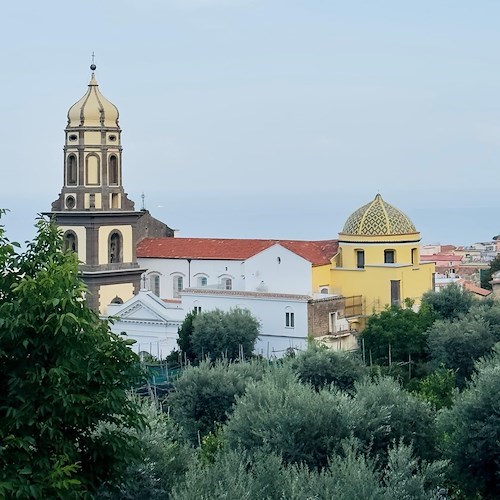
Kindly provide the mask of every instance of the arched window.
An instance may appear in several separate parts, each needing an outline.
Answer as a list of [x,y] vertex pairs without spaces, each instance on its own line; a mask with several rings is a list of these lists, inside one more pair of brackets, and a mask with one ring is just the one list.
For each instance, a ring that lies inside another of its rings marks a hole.
[[149,288],[154,294],[155,295],[159,297],[160,295],[160,277],[158,274],[154,273],[155,274],[150,274],[149,279],[149,283],[150,287]]
[[222,289],[227,290],[232,290],[232,279],[230,278],[222,278],[221,282],[222,286]]
[[326,287],[324,287],[320,289],[320,293],[323,294],[328,294],[329,292],[328,288]]
[[68,156],[67,161],[67,184],[70,185],[76,185],[77,183],[77,164],[76,155],[72,154]]
[[86,158],[86,185],[100,185],[100,162],[98,156],[94,154],[89,154]]
[[175,298],[180,297],[180,292],[182,291],[183,287],[183,276],[178,275],[173,277],[173,295]]
[[108,168],[109,174],[109,184],[112,185],[118,185],[118,161],[116,156],[112,154],[109,158],[109,164]]
[[111,233],[109,240],[109,263],[118,263],[123,261],[122,250],[122,236],[117,230]]
[[77,242],[77,238],[76,234],[72,231],[67,231],[64,233],[63,240],[63,247],[64,251],[68,251],[77,252],[78,247]]
[[208,280],[206,276],[199,276],[197,280],[198,284],[198,287],[206,287],[208,282]]
[[294,312],[292,308],[290,307],[286,307],[285,310],[285,327],[288,328],[294,328],[295,326],[295,321]]
[[122,297],[116,296],[112,299],[111,304],[119,304],[117,305],[123,304],[123,299],[120,298]]

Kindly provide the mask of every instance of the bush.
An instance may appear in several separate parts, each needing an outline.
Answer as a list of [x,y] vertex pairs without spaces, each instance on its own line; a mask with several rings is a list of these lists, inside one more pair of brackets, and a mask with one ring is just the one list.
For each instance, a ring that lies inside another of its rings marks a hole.
[[[97,497],[100,498],[138,500],[146,498],[153,500],[159,500],[168,498],[173,487],[183,482],[186,473],[189,465],[194,458],[193,450],[182,443],[180,433],[171,418],[157,409],[156,404],[147,398],[140,403],[140,412],[144,417],[147,426],[142,429],[129,429],[128,431],[140,444],[140,455],[128,464],[125,477],[122,481],[111,481],[106,483],[99,489]],[[113,427],[107,430],[113,432]]]
[[317,390],[329,385],[333,384],[340,389],[348,391],[353,389],[355,381],[359,380],[367,371],[359,358],[351,353],[339,352],[335,352],[312,343],[306,351],[291,359],[290,363],[293,370],[298,376],[301,381],[312,385]]
[[457,375],[457,387],[463,387],[474,371],[474,364],[476,360],[490,352],[494,344],[495,340],[487,322],[482,319],[476,319],[468,317],[453,321],[437,321],[429,331],[429,337],[428,341],[431,360],[429,365],[436,370],[441,366],[445,368],[455,370]]
[[329,455],[341,448],[341,440],[350,434],[351,411],[350,407],[352,403],[348,396],[339,392],[324,389],[317,392],[311,387],[300,383],[295,375],[287,368],[276,370],[267,375],[262,381],[249,383],[245,395],[238,397],[234,411],[227,423],[224,432],[225,441],[229,447],[253,451],[260,449],[270,450],[280,455],[286,463],[303,463],[314,468],[321,468],[327,465]]
[[468,313],[475,300],[472,293],[460,287],[455,283],[451,283],[439,292],[431,291],[426,292],[422,298],[422,306],[427,306],[436,313],[439,318],[452,320]]
[[173,500],[208,500],[215,499],[272,500],[278,499],[297,500],[311,499],[362,500],[398,500],[402,499],[423,500],[437,499],[437,487],[441,482],[443,463],[419,464],[412,455],[411,448],[399,444],[389,450],[389,466],[379,471],[373,461],[359,452],[355,442],[345,441],[341,455],[333,455],[328,467],[321,472],[312,471],[305,467],[293,464],[286,464],[276,453],[260,452],[253,454],[231,450],[219,455],[214,463],[205,468],[193,463],[188,473],[185,483],[175,488],[172,496]]
[[356,416],[354,433],[370,452],[373,457],[378,456],[382,462],[386,461],[388,448],[394,442],[399,442],[413,447],[415,454],[418,458],[430,459],[435,456],[435,433],[434,414],[429,404],[420,400],[405,390],[393,378],[380,378],[374,381],[364,381],[356,384],[355,407]]
[[477,373],[473,375],[470,383],[464,391],[456,396],[454,406],[441,414],[439,421],[439,427],[441,431],[443,452],[445,457],[450,459],[453,467],[453,478],[462,488],[467,493],[473,495],[480,493],[483,498],[500,498],[500,346],[497,346],[492,356],[485,359],[476,364]]
[[250,362],[240,363],[233,363],[226,361],[219,361],[212,365],[207,361],[202,362],[198,367],[186,367],[179,379],[175,383],[175,391],[167,398],[167,403],[170,407],[172,418],[183,430],[188,439],[194,444],[210,432],[214,432],[218,424],[225,422],[236,400],[236,396],[243,394],[248,383],[252,380],[259,380],[267,369],[267,364],[258,360]]

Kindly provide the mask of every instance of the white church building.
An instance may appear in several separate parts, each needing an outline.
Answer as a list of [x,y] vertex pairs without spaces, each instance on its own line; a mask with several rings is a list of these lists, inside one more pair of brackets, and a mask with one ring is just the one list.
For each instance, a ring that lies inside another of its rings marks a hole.
[[117,332],[123,332],[137,341],[134,348],[137,352],[148,352],[161,358],[176,348],[177,330],[186,314],[191,311],[203,312],[217,309],[228,311],[233,308],[243,308],[249,310],[260,322],[261,328],[254,352],[267,357],[279,357],[289,350],[303,350],[307,345],[309,303],[318,294],[313,294],[311,266],[330,260],[334,245],[329,241],[312,241],[190,238],[154,238],[142,240],[137,247],[137,255],[140,268],[148,269],[143,278],[143,288],[139,294],[123,304],[112,304],[108,306],[108,314],[117,317],[112,329]]

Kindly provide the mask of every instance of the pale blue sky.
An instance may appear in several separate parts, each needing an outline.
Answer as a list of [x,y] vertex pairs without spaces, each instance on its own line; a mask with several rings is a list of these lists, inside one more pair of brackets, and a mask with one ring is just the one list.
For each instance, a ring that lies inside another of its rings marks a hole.
[[31,238],[35,213],[48,210],[61,189],[63,132],[67,109],[85,93],[89,77],[90,53],[96,51],[97,77],[102,93],[119,107],[123,132],[125,189],[140,209],[140,193],[145,191],[147,209],[186,236],[265,237],[308,239],[335,238],[350,212],[372,199],[377,191],[412,218],[426,241],[465,243],[488,238],[500,232],[500,99],[500,2],[481,0],[426,1],[228,0],[112,0],[75,3],[30,1],[2,6],[0,132],[2,152],[0,187],[0,204],[13,210],[5,220],[9,234],[16,239]]

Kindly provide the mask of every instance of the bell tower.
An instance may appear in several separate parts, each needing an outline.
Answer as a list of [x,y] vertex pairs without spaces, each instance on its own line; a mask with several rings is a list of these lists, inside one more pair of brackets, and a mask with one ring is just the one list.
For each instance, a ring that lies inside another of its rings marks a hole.
[[63,187],[57,200],[53,202],[51,215],[63,232],[65,247],[76,252],[81,263],[80,269],[90,293],[87,299],[90,306],[105,315],[108,303],[126,301],[139,291],[141,274],[146,270],[139,268],[136,258],[136,245],[138,238],[138,221],[145,215],[145,211],[135,211],[133,203],[124,191],[122,181],[122,151],[118,109],[101,94],[95,75],[96,67],[94,63],[90,67],[92,73],[86,94],[69,109],[65,131],[63,181]]

